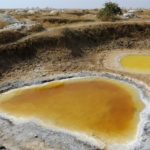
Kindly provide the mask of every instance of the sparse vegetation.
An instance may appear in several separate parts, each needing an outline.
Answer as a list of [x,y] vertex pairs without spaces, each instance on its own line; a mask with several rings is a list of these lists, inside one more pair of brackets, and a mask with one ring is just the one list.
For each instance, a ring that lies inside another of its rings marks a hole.
[[[31,60],[31,62],[37,57],[39,57],[39,53],[42,53],[42,59],[45,60],[54,52],[62,53],[65,50],[68,54],[67,58],[72,58],[72,59],[80,57],[81,58],[86,52],[86,47],[92,50],[99,46],[99,50],[107,49],[134,48],[139,47],[139,44],[146,48],[150,47],[149,43],[150,35],[150,23],[126,23],[128,24],[122,23],[105,23],[91,26],[71,28],[64,28],[59,30],[57,34],[51,34],[43,32],[42,34],[21,40],[15,43],[12,43],[0,46],[0,74],[12,68],[12,66],[27,60]],[[10,33],[7,33],[7,38],[9,37],[8,41],[10,42],[10,39],[12,39],[14,40],[14,36],[10,37]],[[54,60],[57,61],[57,57],[56,59],[54,55]],[[61,58],[61,55],[58,57]],[[0,38],[0,40],[4,38]]]
[[40,32],[45,30],[45,28],[40,24],[36,24],[38,25],[35,25],[30,28],[30,30],[28,30],[29,33]]
[[[150,86],[149,74],[128,72],[127,69],[123,70],[123,66],[121,67],[120,59],[125,55],[137,54],[142,55],[149,55],[150,45],[150,9],[122,9],[116,4],[109,1],[103,9],[89,9],[85,10],[81,9],[63,9],[39,8],[13,9],[4,9],[0,14],[0,24],[1,28],[5,26],[5,22],[7,22],[5,30],[0,28],[0,94],[10,90],[22,87],[50,82],[54,79],[58,80],[75,77],[77,75],[82,76],[93,76],[97,75],[110,77],[114,76],[114,79],[123,79],[132,83],[138,80],[143,83],[147,83],[147,86]],[[27,122],[27,127],[25,123],[18,124],[9,117],[2,116],[0,119],[1,135],[0,142],[7,147],[0,146],[0,149],[14,149],[19,148],[24,149],[28,149],[32,148],[38,150],[38,148],[43,149],[53,148],[57,149],[61,147],[65,149],[80,149],[79,147],[86,149],[106,149],[112,147],[102,142],[102,148],[95,145],[91,148],[91,143],[82,141],[71,135],[71,140],[69,141],[70,136],[57,132],[57,134],[49,129],[45,131],[44,127],[39,128],[39,124]],[[131,147],[135,149],[146,146],[140,144],[148,141],[140,141],[145,135],[141,136],[139,139],[137,147]],[[49,139],[49,141],[42,137],[47,137],[47,134],[52,135]],[[123,143],[123,147],[117,147],[121,149],[127,147]],[[21,141],[18,145],[18,140],[21,135]],[[32,132],[33,129],[33,134],[25,134],[30,132]],[[147,91],[146,89],[146,94],[150,95]],[[120,66],[118,68],[117,61]],[[75,72],[75,76],[71,74]],[[129,80],[125,79],[129,76]],[[131,18],[126,15],[131,15]],[[110,21],[108,22],[101,22],[103,21]],[[53,137],[54,133],[56,136]]]
[[118,5],[118,4],[111,2],[107,2],[109,3],[105,3],[105,7],[99,10],[98,15],[97,13],[97,17],[103,21],[116,21],[114,20],[118,19],[117,15],[121,15],[122,14],[122,10],[121,9]]
[[[30,14],[20,15],[19,13],[15,15],[20,17],[19,22],[23,21],[28,20],[25,24],[32,23],[34,17],[34,23],[38,22],[37,25],[33,26],[29,31],[28,28],[18,31],[8,31],[0,32],[0,73],[6,70],[14,64],[27,60],[32,60],[41,53],[46,56],[42,58],[47,60],[47,53],[53,53],[56,49],[60,52],[57,53],[63,53],[64,49],[66,50],[68,56],[66,58],[70,57],[73,59],[79,57],[81,58],[87,52],[84,50],[88,48],[94,50],[97,46],[101,50],[105,49],[126,48],[138,48],[138,42],[144,47],[149,48],[150,28],[150,23],[131,23],[127,22],[121,23],[100,23],[96,17],[98,10],[89,10],[88,12],[84,11],[78,11],[84,15],[79,16],[74,14],[77,13],[73,11],[67,13],[63,12],[58,16],[50,16],[48,12],[44,12],[37,14],[32,15]],[[108,7],[109,11],[107,12],[114,14],[111,18],[115,16],[115,17],[122,12],[121,10],[113,7]],[[150,15],[147,11],[145,15]],[[145,14],[145,11],[141,13],[141,14]],[[35,34],[40,31],[42,33]]]
[[148,19],[149,21],[150,17],[150,10],[143,10],[145,11],[141,10],[137,12],[137,15],[142,19]]
[[76,19],[62,18],[43,18],[42,21],[44,23],[57,24],[67,24],[81,22],[90,22],[94,20],[89,19]]
[[7,27],[7,23],[5,22],[1,22],[0,20],[0,29],[3,29],[6,25]]
[[16,31],[2,31],[4,32],[0,32],[0,44],[5,44],[16,41],[17,40],[18,40],[26,35],[26,34]]

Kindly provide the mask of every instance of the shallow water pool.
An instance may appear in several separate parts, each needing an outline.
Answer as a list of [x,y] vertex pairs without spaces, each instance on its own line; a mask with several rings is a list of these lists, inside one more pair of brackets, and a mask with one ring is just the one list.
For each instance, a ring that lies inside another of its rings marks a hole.
[[126,55],[128,56],[124,56],[121,60],[121,62],[120,60],[121,64],[123,67],[124,68],[129,71],[141,73],[150,73],[150,55]]
[[85,133],[88,135],[97,137],[108,142],[119,142],[128,141],[129,139],[133,139],[136,135],[137,127],[139,120],[139,113],[143,108],[144,104],[139,100],[139,96],[136,90],[128,85],[124,83],[118,81],[114,81],[109,79],[97,78],[87,78],[82,79],[72,79],[61,81],[57,81],[49,83],[45,85],[27,88],[18,89],[7,93],[0,96],[0,112],[4,112],[17,117],[34,118],[38,118],[46,124],[52,124],[58,127],[67,129],[71,131],[75,131]]

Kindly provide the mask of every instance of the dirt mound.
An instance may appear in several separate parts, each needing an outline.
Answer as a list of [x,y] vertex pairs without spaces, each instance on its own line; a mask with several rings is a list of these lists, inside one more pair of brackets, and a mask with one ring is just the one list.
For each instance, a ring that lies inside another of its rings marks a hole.
[[26,35],[26,34],[16,31],[2,31],[4,32],[0,32],[0,44],[5,44],[16,41],[17,40],[18,40]]
[[39,21],[41,21],[43,23],[47,22],[53,24],[67,24],[71,23],[84,22],[90,22],[94,20],[88,19],[76,19],[62,18],[54,18],[50,17],[52,18],[44,18],[41,20],[40,18]]
[[[99,47],[99,50],[107,49],[128,48],[134,48],[139,47],[146,48],[150,48],[149,40],[150,38],[150,23],[130,23],[126,24],[122,23],[106,23],[100,24],[92,25],[81,27],[64,28],[60,30],[57,30],[58,34],[53,34],[47,31],[42,34],[21,40],[17,42],[0,46],[0,73],[1,73],[9,69],[12,65],[20,63],[27,60],[31,60],[37,57],[39,49],[41,53],[46,53],[45,49],[48,49],[48,51],[53,51],[59,48],[63,51],[63,49],[67,49],[69,51],[72,58],[75,57],[83,56],[86,48],[94,49],[95,47]],[[44,57],[48,57],[45,54]]]

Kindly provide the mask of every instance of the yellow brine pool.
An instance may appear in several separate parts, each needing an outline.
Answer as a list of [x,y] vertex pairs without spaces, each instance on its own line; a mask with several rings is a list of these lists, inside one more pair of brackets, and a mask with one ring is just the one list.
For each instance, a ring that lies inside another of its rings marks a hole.
[[139,114],[143,108],[144,104],[140,99],[138,94],[136,90],[128,85],[120,82],[102,78],[85,78],[81,79],[72,79],[52,82],[45,85],[35,87],[25,88],[14,90],[1,95],[0,98],[0,112],[4,112],[19,118],[19,117],[30,118],[38,118],[46,124],[52,124],[58,127],[72,131],[81,132],[91,136],[91,135],[106,141],[107,142],[118,142],[127,141],[130,139],[134,139],[136,134],[138,122],[139,122]]
[[124,56],[121,60],[121,62],[120,60],[121,64],[123,67],[124,68],[129,71],[140,73],[150,73],[150,55],[126,55],[128,56]]

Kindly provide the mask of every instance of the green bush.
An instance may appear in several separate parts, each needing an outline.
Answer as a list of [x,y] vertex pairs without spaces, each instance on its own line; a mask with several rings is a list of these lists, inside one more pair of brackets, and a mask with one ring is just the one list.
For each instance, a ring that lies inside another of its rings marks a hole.
[[107,4],[106,2],[104,8],[100,9],[97,15],[97,17],[103,21],[114,21],[118,18],[117,15],[121,15],[122,14],[122,10],[121,9],[118,5],[118,4],[112,2],[108,2]]

